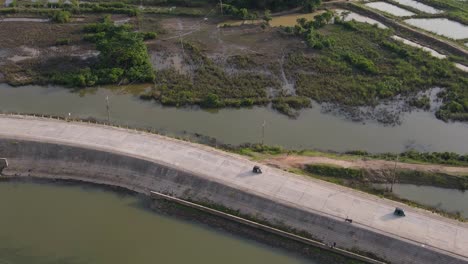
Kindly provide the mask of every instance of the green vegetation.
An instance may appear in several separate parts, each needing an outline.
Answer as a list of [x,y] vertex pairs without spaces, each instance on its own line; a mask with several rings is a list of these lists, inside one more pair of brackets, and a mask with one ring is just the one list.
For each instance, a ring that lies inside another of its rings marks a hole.
[[[468,120],[468,79],[466,73],[457,70],[449,60],[442,60],[429,56],[426,52],[391,39],[392,31],[388,29],[384,30],[367,24],[355,22],[346,22],[336,19],[336,24],[327,24],[328,17],[321,17],[319,22],[302,20],[293,28],[285,28],[284,33],[298,35],[304,38],[310,46],[316,50],[313,55],[302,52],[294,52],[289,55],[285,68],[287,75],[293,77],[296,82],[297,94],[322,102],[331,102],[346,106],[353,106],[376,105],[382,100],[392,98],[398,95],[411,95],[435,87],[445,87],[447,92],[439,94],[445,103],[436,115],[441,119]],[[426,101],[415,102],[415,104],[425,108]]]
[[[310,12],[312,11],[321,4],[321,0],[265,0],[261,1],[255,0],[226,0],[222,2],[237,8],[241,8],[263,10],[267,9],[275,12],[299,7],[303,7],[306,11]],[[212,2],[217,2],[216,0]]]
[[397,156],[401,162],[419,162],[437,164],[451,165],[460,166],[468,166],[468,154],[462,155],[456,153],[450,152],[431,152],[433,153],[425,152],[419,152],[412,150],[411,151],[407,151],[400,154],[389,153],[377,154],[370,154],[364,151],[352,152],[346,152],[349,154],[359,155],[364,157],[368,157],[377,159],[392,160],[396,160]]
[[410,103],[410,105],[420,109],[429,110],[430,108],[430,98],[427,96],[425,95],[420,98],[416,98],[411,100]]
[[399,162],[411,163],[438,164],[468,167],[468,154],[463,155],[451,152],[420,152],[413,150],[403,152],[399,154],[395,153],[387,153],[373,154],[363,150],[348,151],[343,153],[329,152],[324,152],[309,150],[289,150],[276,146],[270,146],[259,144],[244,144],[237,147],[225,147],[227,150],[242,154],[246,154],[253,157],[259,156],[260,154],[273,155],[289,154],[303,156],[321,156],[341,160],[351,160],[367,158],[370,159],[377,159],[390,161],[394,161],[398,158]]
[[444,10],[444,16],[446,16],[451,19],[454,20],[458,21],[466,25],[468,24],[468,2],[464,1],[452,0],[420,0],[420,2],[424,3],[438,9]]
[[286,27],[285,30],[288,34],[293,34],[303,37],[306,41],[309,47],[317,49],[328,48],[332,46],[335,41],[331,38],[326,37],[317,31],[319,29],[330,23],[333,18],[333,12],[328,11],[324,13],[316,16],[313,21],[307,21],[307,19],[303,18],[297,20],[298,24],[294,27]]
[[281,85],[275,80],[264,74],[249,72],[241,72],[233,74],[229,74],[207,57],[203,53],[200,47],[194,43],[188,42],[184,42],[185,54],[184,61],[194,69],[193,75],[186,74],[173,68],[158,71],[155,88],[151,92],[150,96],[165,105],[182,106],[187,105],[196,104],[209,108],[217,108],[226,106],[235,107],[267,104],[269,100],[266,96],[266,88],[269,87],[277,88]]
[[[325,164],[307,164],[304,169],[307,172],[316,175],[332,179],[332,180],[341,182],[343,184],[347,183],[351,184],[366,185],[370,183],[384,183],[391,182],[393,175],[393,170],[389,171],[382,170],[378,171],[367,171],[363,169],[346,168]],[[468,176],[456,176],[442,173],[412,170],[398,169],[396,171],[396,182],[404,184],[412,184],[445,188],[464,190],[468,189]]]
[[70,15],[71,16],[70,12],[66,11],[56,11],[51,15],[51,19],[53,22],[60,23],[67,23],[71,21]]
[[[85,27],[84,31],[87,32],[85,39],[96,44],[96,48],[100,53],[99,58],[99,62],[91,67],[70,73],[56,73],[51,76],[52,82],[72,86],[79,87],[92,86],[100,84],[129,83],[135,83],[150,82],[154,81],[155,77],[143,39],[147,37],[147,33],[139,33],[133,32],[130,25],[115,26],[110,19],[110,17],[105,17],[104,21],[100,23],[91,24]],[[149,37],[156,36],[150,33]]]
[[310,173],[322,176],[329,176],[338,178],[351,179],[356,179],[358,180],[363,178],[363,173],[362,171],[357,169],[345,168],[327,165],[319,164],[309,164],[305,166],[305,170]]
[[415,184],[419,185],[432,186],[444,188],[449,188],[463,190],[468,190],[468,176],[454,176],[442,173],[430,172],[419,171],[411,170],[396,170],[396,177],[399,183]]
[[[393,193],[386,190],[373,187],[372,183],[388,183],[392,181],[393,175],[393,171],[367,171],[359,169],[352,169],[320,164],[310,164],[305,166],[304,170],[297,169],[292,171],[294,173],[305,174],[309,176],[337,184],[356,189],[389,199],[405,203],[411,206],[421,208],[438,213],[444,216],[456,219],[463,222],[468,221],[458,213],[448,213],[440,209],[427,206],[405,199],[399,197]],[[440,173],[409,170],[396,170],[396,183],[421,185],[463,190],[468,189],[468,176],[462,177]]]
[[288,115],[290,117],[296,117],[300,114],[297,110],[304,108],[308,108],[311,107],[311,101],[310,99],[306,97],[291,96],[289,97],[279,97],[272,100],[273,104],[273,108],[277,110],[281,113]]

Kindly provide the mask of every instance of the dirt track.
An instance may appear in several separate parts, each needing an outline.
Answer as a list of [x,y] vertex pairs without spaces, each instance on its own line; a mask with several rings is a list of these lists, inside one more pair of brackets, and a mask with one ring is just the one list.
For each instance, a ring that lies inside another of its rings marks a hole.
[[[324,164],[333,165],[345,168],[354,168],[370,170],[383,170],[394,169],[395,165],[395,162],[382,160],[366,160],[362,159],[352,160],[342,160],[325,157],[314,157],[291,155],[285,155],[265,160],[263,162],[270,165],[284,169],[293,168],[300,168],[307,164]],[[440,165],[418,164],[403,163],[399,162],[397,164],[397,168],[402,169],[414,170],[430,172],[436,172],[461,175],[468,175],[468,167],[457,167]]]

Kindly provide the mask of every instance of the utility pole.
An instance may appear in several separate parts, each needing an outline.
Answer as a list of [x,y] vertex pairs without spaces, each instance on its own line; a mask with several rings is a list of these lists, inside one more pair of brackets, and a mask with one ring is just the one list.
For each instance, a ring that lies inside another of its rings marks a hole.
[[107,116],[107,120],[110,125],[110,107],[109,100],[109,96],[106,96],[106,104]]
[[265,130],[266,123],[265,119],[262,125],[262,145],[264,145]]
[[393,192],[393,186],[395,183],[396,178],[396,174],[397,164],[399,160],[399,155],[397,155],[397,157],[395,161],[395,164],[394,169],[392,182],[390,190],[390,192]]

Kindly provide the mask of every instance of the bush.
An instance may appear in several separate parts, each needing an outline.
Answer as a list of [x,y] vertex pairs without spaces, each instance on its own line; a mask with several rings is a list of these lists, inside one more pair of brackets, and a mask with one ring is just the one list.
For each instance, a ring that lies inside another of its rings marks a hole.
[[361,170],[345,168],[331,166],[329,165],[313,164],[310,164],[306,165],[305,170],[310,173],[322,176],[329,177],[334,177],[348,179],[362,179],[363,175],[362,171]]
[[99,63],[93,67],[93,71],[90,68],[73,73],[65,74],[62,76],[53,76],[52,81],[71,86],[77,86],[81,87],[102,84],[111,84],[123,81],[128,82],[149,82],[154,81],[155,76],[146,47],[143,41],[143,35],[133,31],[130,25],[115,26],[107,15],[101,23],[92,24],[85,27],[83,31],[88,32],[85,36],[85,39],[96,44],[96,49],[100,52],[99,57]]
[[365,57],[352,52],[348,52],[343,55],[344,59],[356,68],[368,73],[375,74],[379,71],[377,69],[373,62]]
[[146,33],[142,33],[143,40],[149,40],[156,39],[157,35],[155,32],[144,32]]
[[222,106],[222,104],[217,94],[210,93],[203,99],[202,104],[202,106],[208,108],[217,108]]
[[57,45],[69,45],[71,41],[69,38],[59,38],[61,39],[57,39],[56,44]]
[[429,110],[430,108],[430,98],[427,96],[422,96],[421,98],[417,98],[413,99],[410,101],[410,105],[421,109]]
[[66,11],[56,11],[52,13],[51,18],[52,21],[58,23],[67,23],[71,21],[71,16],[70,12]]

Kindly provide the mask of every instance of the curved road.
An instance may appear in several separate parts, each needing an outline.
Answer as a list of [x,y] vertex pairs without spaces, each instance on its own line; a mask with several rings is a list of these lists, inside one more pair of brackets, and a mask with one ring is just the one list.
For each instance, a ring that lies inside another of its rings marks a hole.
[[[239,189],[291,205],[304,210],[327,215],[334,218],[352,218],[354,224],[391,236],[409,240],[438,251],[444,251],[468,261],[468,224],[444,218],[426,211],[412,208],[404,205],[332,184],[292,174],[273,168],[265,167],[263,174],[255,175],[250,172],[254,163],[243,157],[223,152],[209,147],[142,132],[79,122],[67,122],[50,119],[19,116],[10,116],[0,115],[0,138],[20,139],[62,144],[103,150],[141,158],[167,164],[179,169]],[[408,216],[401,218],[395,217],[391,214],[396,206],[404,207]]]

